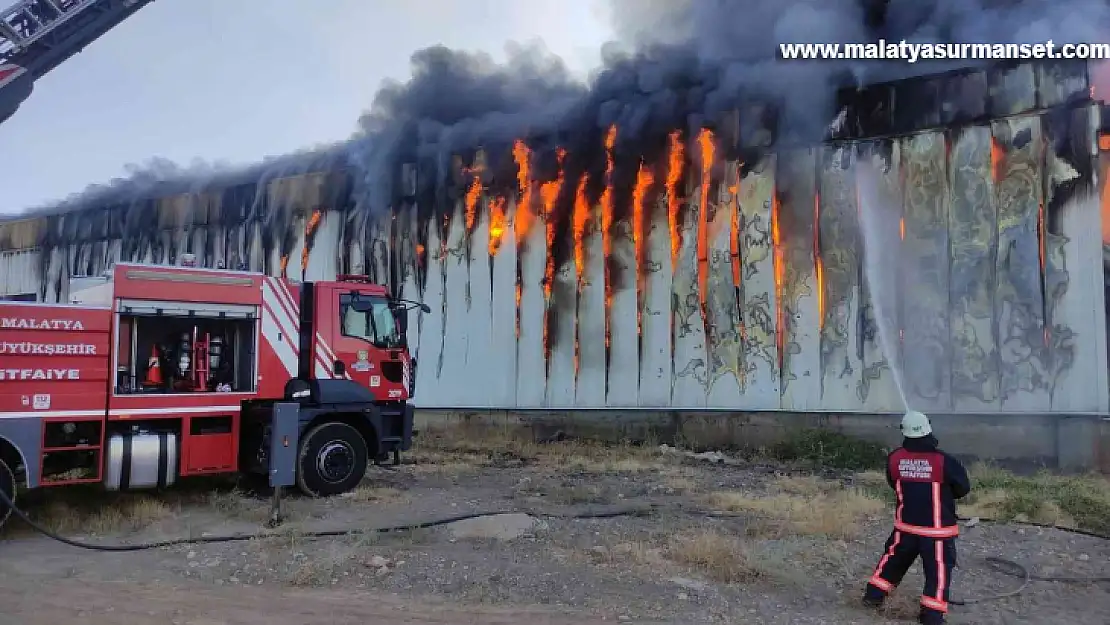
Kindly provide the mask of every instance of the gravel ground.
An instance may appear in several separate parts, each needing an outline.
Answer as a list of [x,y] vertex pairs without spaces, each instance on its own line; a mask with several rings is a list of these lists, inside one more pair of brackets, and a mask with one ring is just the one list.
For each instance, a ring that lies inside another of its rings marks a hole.
[[[852,479],[829,473],[830,481],[784,476],[784,467],[747,465],[727,466],[641,453],[633,457],[528,463],[512,458],[442,454],[391,470],[372,468],[364,488],[348,496],[319,501],[288,499],[289,522],[270,538],[125,553],[84,552],[16,530],[0,546],[0,604],[5,623],[35,625],[60,623],[304,625],[310,623],[593,623],[839,623],[914,622],[922,578],[915,567],[883,615],[866,612],[856,603],[889,529],[889,511],[873,500],[854,512],[841,503],[823,513],[820,505]],[[966,600],[1007,592],[1022,582],[989,569],[983,558],[999,555],[1031,567],[1038,575],[1109,576],[1110,543],[1063,531],[983,523],[963,532],[953,594]],[[134,499],[117,517],[124,523],[105,525],[90,541],[113,542],[258,531],[269,504],[262,498],[227,492],[204,499],[180,498],[154,505]],[[953,608],[950,623],[1084,625],[1101,621],[1110,611],[1109,585],[1035,582],[1017,597]],[[306,531],[392,526],[478,511],[512,511],[516,514],[411,531],[312,539]],[[768,496],[769,503],[756,512],[709,515],[692,511],[713,509],[708,495],[720,491]],[[651,509],[649,514],[583,519],[567,518],[576,514]]]

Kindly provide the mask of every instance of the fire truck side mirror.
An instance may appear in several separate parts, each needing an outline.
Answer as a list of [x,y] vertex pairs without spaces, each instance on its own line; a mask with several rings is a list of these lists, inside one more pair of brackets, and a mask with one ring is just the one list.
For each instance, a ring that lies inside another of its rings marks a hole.
[[408,316],[407,311],[404,307],[398,306],[392,306],[391,308],[396,324],[398,332],[403,338],[406,335],[408,327]]

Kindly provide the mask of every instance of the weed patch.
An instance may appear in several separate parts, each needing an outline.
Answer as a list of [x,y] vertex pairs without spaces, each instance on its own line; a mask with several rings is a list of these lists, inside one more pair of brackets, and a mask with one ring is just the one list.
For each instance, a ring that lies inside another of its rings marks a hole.
[[883,467],[888,451],[880,444],[848,436],[834,431],[822,429],[804,429],[796,432],[772,447],[769,451],[771,456],[776,460],[787,462],[806,462],[820,467],[860,471]]
[[694,533],[680,534],[671,539],[665,552],[668,559],[672,561],[698,571],[715,581],[723,583],[736,583],[756,580],[765,574],[749,545],[738,538],[714,531],[705,531]]
[[1076,528],[1105,534],[1110,533],[1110,480],[1100,475],[1064,476],[1043,472],[1031,477],[1019,476],[986,464],[971,466],[972,493],[960,503],[961,516],[979,516],[1004,520],[1027,521]]
[[427,432],[422,436],[418,458],[433,462],[440,460],[454,465],[467,464],[473,467],[508,467],[526,464],[556,468],[564,472],[601,473],[640,473],[655,470],[669,462],[658,453],[653,444],[611,444],[582,440],[564,440],[549,442],[537,442],[526,429],[494,426],[473,426],[459,425]]
[[810,536],[846,540],[857,537],[861,529],[861,523],[881,514],[889,508],[886,502],[859,488],[845,488],[838,483],[809,476],[801,478],[779,478],[763,493],[724,491],[713,493],[707,498],[707,504],[716,510],[751,514],[760,523],[752,526],[752,533],[763,537]]

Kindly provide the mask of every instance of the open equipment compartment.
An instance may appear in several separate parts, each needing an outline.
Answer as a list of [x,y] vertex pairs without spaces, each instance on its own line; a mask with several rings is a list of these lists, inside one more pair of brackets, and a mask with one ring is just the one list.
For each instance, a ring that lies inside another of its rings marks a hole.
[[249,393],[257,390],[258,308],[250,305],[132,300],[118,301],[115,395],[220,393],[224,392]]

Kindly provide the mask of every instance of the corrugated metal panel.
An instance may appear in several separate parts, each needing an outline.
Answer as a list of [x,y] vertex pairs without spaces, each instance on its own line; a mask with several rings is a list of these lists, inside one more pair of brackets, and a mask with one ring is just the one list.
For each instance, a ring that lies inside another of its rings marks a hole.
[[0,295],[18,295],[30,293],[38,293],[41,287],[40,270],[40,254],[38,250],[33,249],[29,250],[0,252]]

